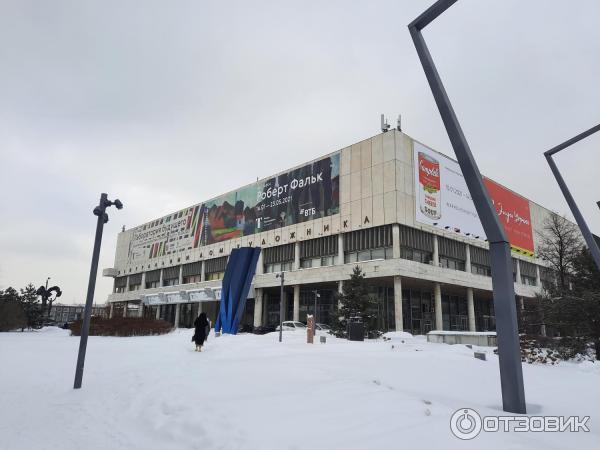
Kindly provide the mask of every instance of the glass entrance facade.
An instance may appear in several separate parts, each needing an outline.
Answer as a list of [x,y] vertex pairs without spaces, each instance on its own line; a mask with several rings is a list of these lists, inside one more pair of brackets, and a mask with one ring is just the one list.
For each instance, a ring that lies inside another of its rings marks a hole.
[[402,290],[403,304],[403,324],[404,330],[413,334],[425,334],[435,328],[435,322],[434,301],[432,292],[428,291],[423,291],[411,289]]
[[453,331],[468,331],[468,323],[467,302],[466,298],[454,295],[442,295],[443,329]]

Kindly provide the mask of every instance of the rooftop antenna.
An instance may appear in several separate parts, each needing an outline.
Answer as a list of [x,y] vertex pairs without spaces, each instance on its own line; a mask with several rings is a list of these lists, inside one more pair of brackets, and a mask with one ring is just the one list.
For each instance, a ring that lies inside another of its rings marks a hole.
[[123,225],[122,228],[122,232],[125,232],[125,225]]
[[397,127],[396,125],[397,130],[401,132],[402,131],[401,126],[401,114],[399,114],[397,120]]
[[385,133],[386,132],[390,129],[390,125],[387,122],[384,116],[384,114],[381,114],[381,131]]

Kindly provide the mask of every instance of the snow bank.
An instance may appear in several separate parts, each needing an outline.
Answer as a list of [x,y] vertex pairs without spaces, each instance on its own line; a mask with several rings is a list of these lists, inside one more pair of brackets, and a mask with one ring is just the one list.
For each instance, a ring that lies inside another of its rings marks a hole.
[[326,344],[305,344],[305,333],[285,333],[283,343],[278,343],[278,334],[210,337],[204,352],[193,352],[192,330],[179,330],[163,336],[135,337],[90,337],[82,390],[72,389],[79,338],[69,336],[68,331],[55,329],[32,333],[0,333],[0,404],[0,446],[1,450],[57,449],[64,450],[84,448],[88,450],[151,449],[348,449],[410,448],[415,449],[507,449],[598,448],[600,437],[600,372],[598,363],[566,364],[552,367],[523,365],[530,414],[590,415],[590,433],[481,433],[472,443],[459,440],[450,433],[449,418],[458,408],[471,407],[483,415],[502,414],[497,357],[489,352],[487,362],[473,359],[473,351],[461,345],[428,344],[423,338],[391,332],[391,341],[350,342],[329,336]]

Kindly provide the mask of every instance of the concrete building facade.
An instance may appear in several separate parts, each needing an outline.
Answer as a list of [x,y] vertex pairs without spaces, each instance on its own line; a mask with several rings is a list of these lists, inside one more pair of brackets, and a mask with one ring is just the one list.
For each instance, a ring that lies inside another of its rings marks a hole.
[[[218,294],[228,255],[236,247],[261,246],[262,251],[247,304],[244,325],[249,328],[278,323],[280,299],[278,272],[285,270],[284,319],[306,321],[306,315],[316,312],[318,322],[329,322],[338,308],[334,297],[357,264],[365,274],[376,302],[377,327],[384,330],[403,330],[416,334],[437,330],[487,331],[495,329],[491,274],[488,247],[478,219],[470,210],[468,190],[463,189],[456,163],[397,130],[391,130],[344,148],[319,159],[224,195],[232,201],[207,202],[119,233],[114,266],[104,270],[104,275],[114,277],[114,291],[109,297],[111,315],[146,316],[166,319],[178,326],[190,326],[199,311],[206,311],[214,323],[219,303],[205,293],[209,289]],[[552,212],[487,179],[497,209],[511,229],[509,236],[514,247],[513,255],[516,301],[534,297],[550,279],[543,262],[535,257],[544,222]],[[249,190],[258,194],[254,200],[245,193]],[[226,221],[219,215],[228,208]],[[280,201],[289,203],[283,211]],[[207,213],[197,220],[198,211]]]

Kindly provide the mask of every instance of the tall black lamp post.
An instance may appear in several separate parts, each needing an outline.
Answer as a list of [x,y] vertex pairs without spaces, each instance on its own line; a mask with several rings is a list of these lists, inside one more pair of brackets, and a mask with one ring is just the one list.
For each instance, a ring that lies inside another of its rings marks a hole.
[[104,224],[108,222],[108,216],[105,209],[113,205],[118,209],[122,209],[123,205],[120,200],[111,201],[107,199],[107,194],[102,193],[100,199],[99,205],[93,209],[93,214],[98,216],[90,273],[83,321],[74,383],[74,389],[81,388],[89,329],[98,267],[100,249]]
[[525,414],[526,410],[514,289],[510,244],[486,189],[476,163],[436,68],[421,32],[424,28],[454,4],[458,0],[439,0],[412,22],[408,27],[429,84],[470,193],[488,239],[490,248],[494,305],[496,313],[496,326],[503,407],[505,411]]
[[[565,182],[557,166],[552,157],[553,155],[600,130],[600,124],[572,138],[545,152],[544,155],[570,209],[577,223],[596,264],[600,271],[600,250],[593,236]],[[600,201],[596,203],[600,208]]]

